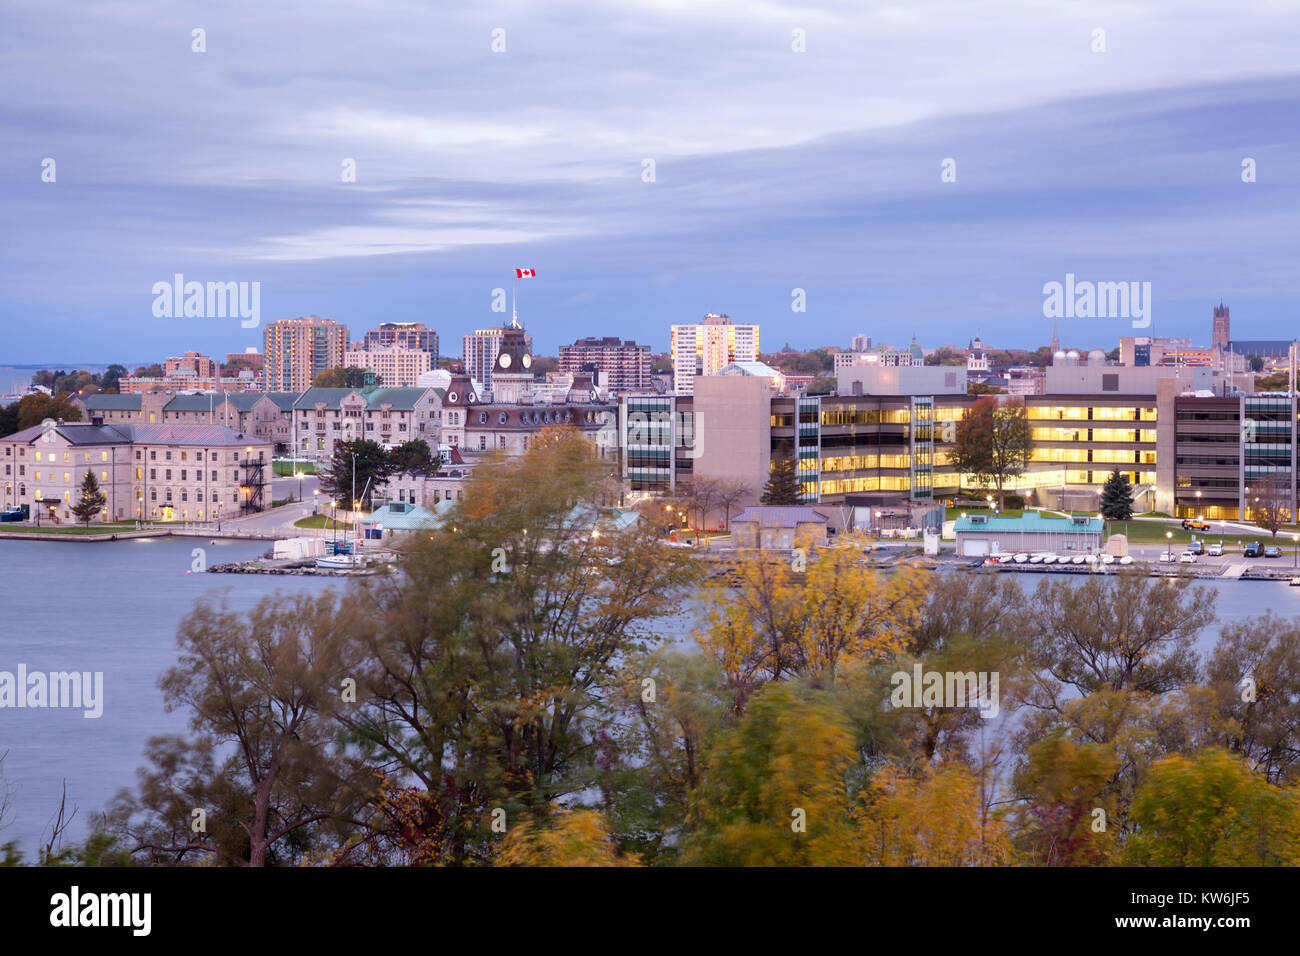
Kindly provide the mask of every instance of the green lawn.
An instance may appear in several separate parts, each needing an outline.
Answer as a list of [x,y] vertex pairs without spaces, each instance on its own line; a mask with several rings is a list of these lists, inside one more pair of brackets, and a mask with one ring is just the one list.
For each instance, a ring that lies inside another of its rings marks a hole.
[[[1236,551],[1238,541],[1243,544],[1255,540],[1267,544],[1274,543],[1272,536],[1267,533],[1251,534],[1230,528],[1223,532],[1216,524],[1209,532],[1184,530],[1178,520],[1164,523],[1141,521],[1123,522],[1109,520],[1106,524],[1106,534],[1126,534],[1130,544],[1165,544],[1168,540],[1178,551],[1189,544],[1193,535],[1207,544],[1222,542],[1229,551]],[[1293,544],[1290,534],[1279,531],[1276,544],[1289,552]],[[1166,538],[1166,532],[1170,532],[1172,537]]]
[[[275,475],[280,476],[291,476],[295,474],[295,463],[290,461],[278,460],[273,462],[273,470]],[[312,475],[316,474],[316,467],[315,463],[309,462],[299,462],[296,464],[297,474]]]
[[329,515],[310,515],[298,520],[294,523],[295,527],[317,529],[334,527],[340,529],[349,529],[351,526],[350,522],[340,519],[336,522],[331,522]]
[[[955,520],[963,514],[969,515],[974,514],[993,514],[992,510],[988,509],[954,508],[950,507],[946,509],[945,520]],[[999,512],[999,516],[1006,517],[1022,517],[1026,510],[1008,508]]]

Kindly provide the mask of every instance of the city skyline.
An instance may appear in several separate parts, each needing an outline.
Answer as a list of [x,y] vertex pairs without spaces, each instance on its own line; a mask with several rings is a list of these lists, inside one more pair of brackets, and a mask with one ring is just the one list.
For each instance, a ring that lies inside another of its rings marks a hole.
[[[8,332],[0,364],[70,361],[191,349],[213,355],[260,343],[262,329],[231,318],[163,318],[152,314],[153,286],[179,273],[200,282],[260,283],[261,322],[313,313],[359,329],[390,321],[422,322],[451,338],[506,319],[492,304],[520,266],[538,273],[519,287],[519,314],[545,355],[584,335],[619,334],[667,351],[669,327],[718,311],[764,328],[767,342],[807,348],[867,335],[929,343],[1049,339],[1042,287],[1069,274],[1092,281],[1151,283],[1153,334],[1200,338],[1213,303],[1230,301],[1242,335],[1284,338],[1300,283],[1290,267],[1300,176],[1293,124],[1300,88],[1290,56],[1300,24],[1281,20],[1262,33],[1245,12],[1166,10],[1151,2],[1112,10],[982,11],[940,1],[867,13],[835,2],[813,11],[718,4],[703,12],[650,1],[630,5],[568,4],[601,16],[574,35],[545,11],[429,13],[401,3],[387,22],[358,24],[356,12],[290,6],[248,14],[160,7],[153,19],[87,6],[81,30],[66,31],[37,5],[20,5],[12,16],[25,43],[0,65],[0,77],[26,97],[0,112],[0,194],[11,223],[0,243],[0,318]],[[1061,325],[1062,340],[1101,344],[1127,333],[1127,319],[1070,319]],[[317,63],[347,35],[348,71],[321,71]],[[419,36],[442,36],[434,61]],[[807,311],[790,310],[799,289]]]

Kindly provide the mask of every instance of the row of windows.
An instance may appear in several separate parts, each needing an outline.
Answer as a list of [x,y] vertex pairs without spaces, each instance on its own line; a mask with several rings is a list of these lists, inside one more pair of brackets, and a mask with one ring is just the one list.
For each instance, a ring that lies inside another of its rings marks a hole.
[[1031,429],[1031,439],[1036,442],[1068,441],[1156,443],[1156,429],[1084,428],[1079,429],[1038,427]]
[[1029,405],[1026,410],[1027,418],[1031,420],[1097,420],[1156,421],[1156,408],[1123,406],[1049,406]]

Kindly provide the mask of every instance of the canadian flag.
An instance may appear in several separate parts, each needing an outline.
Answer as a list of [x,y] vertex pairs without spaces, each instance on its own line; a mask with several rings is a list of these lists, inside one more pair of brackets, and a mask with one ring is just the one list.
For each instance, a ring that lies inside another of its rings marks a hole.
[[516,269],[516,278],[523,278],[536,277],[536,273],[534,269]]

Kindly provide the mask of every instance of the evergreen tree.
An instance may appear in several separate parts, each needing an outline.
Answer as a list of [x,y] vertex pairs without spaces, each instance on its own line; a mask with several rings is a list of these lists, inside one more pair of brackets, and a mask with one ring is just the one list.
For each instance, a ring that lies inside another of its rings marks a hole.
[[1134,501],[1132,489],[1127,476],[1121,474],[1117,468],[1111,474],[1104,485],[1100,499],[1100,511],[1105,519],[1113,521],[1126,521],[1132,518]]
[[81,487],[79,500],[73,505],[71,509],[78,519],[83,521],[88,528],[90,519],[99,513],[107,501],[106,497],[100,489],[93,471],[87,469]]
[[793,457],[783,457],[774,462],[774,467],[761,496],[760,503],[766,505],[797,505],[799,490],[794,461]]

